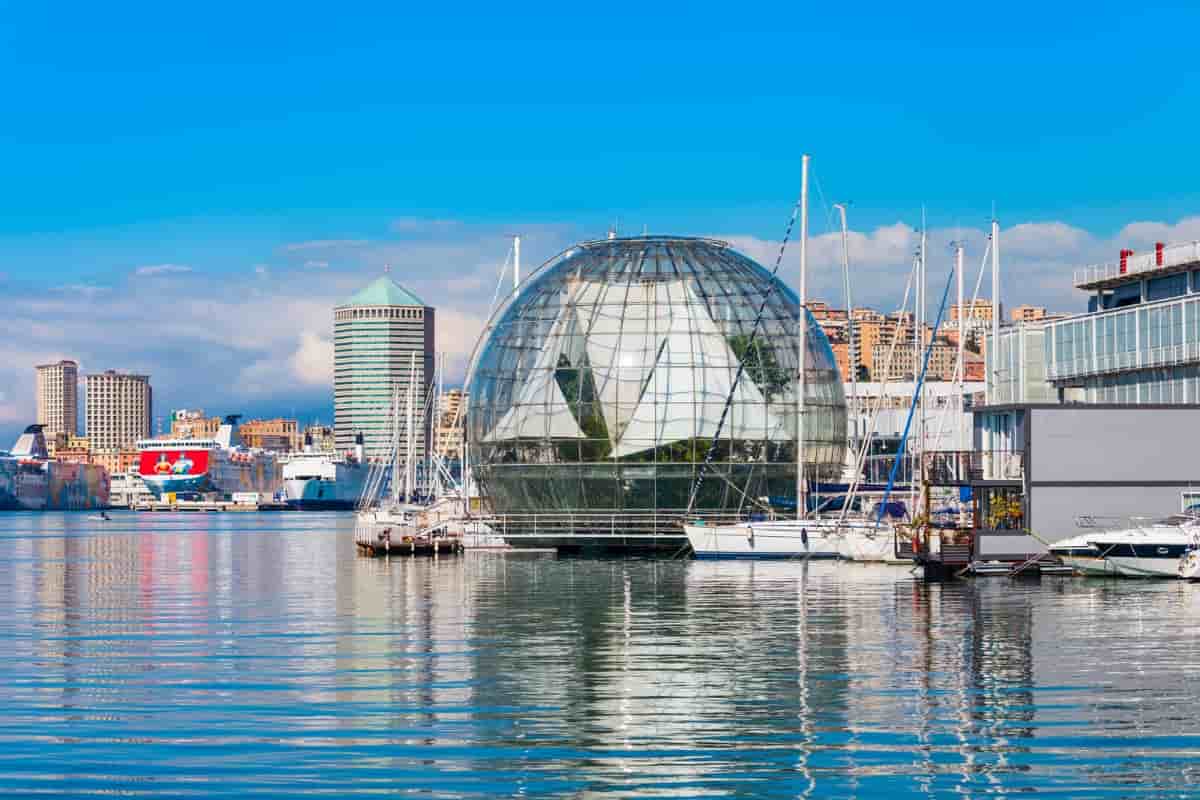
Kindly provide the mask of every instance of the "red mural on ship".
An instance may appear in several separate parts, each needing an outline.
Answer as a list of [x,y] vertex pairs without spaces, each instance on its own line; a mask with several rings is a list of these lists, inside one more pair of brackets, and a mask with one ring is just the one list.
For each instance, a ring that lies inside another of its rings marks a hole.
[[139,474],[145,477],[183,477],[203,475],[207,471],[209,455],[208,450],[163,450],[159,451],[144,451],[140,452]]

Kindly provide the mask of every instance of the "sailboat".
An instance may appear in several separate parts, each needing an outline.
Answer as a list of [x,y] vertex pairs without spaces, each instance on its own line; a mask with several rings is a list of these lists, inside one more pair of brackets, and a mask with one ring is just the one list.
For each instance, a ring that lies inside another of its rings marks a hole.
[[[426,527],[423,518],[426,507],[413,502],[416,472],[416,442],[414,420],[414,395],[416,388],[416,356],[414,352],[410,357],[410,368],[405,410],[405,439],[404,460],[400,459],[400,406],[398,389],[393,395],[391,419],[393,433],[387,467],[377,463],[363,490],[356,518],[355,541],[359,548],[373,554],[455,552],[461,549],[461,538],[450,534],[446,525],[439,523]],[[382,489],[386,482],[390,487],[389,493],[383,497]]]
[[800,215],[800,268],[798,344],[799,370],[797,397],[796,465],[797,495],[795,520],[740,521],[732,524],[710,525],[700,518],[685,522],[684,529],[696,559],[723,558],[779,559],[783,558],[830,559],[840,558],[865,561],[896,561],[895,533],[891,525],[880,519],[848,519],[844,512],[837,518],[809,518],[806,489],[804,434],[807,361],[807,247],[808,222],[808,154],[802,160]]

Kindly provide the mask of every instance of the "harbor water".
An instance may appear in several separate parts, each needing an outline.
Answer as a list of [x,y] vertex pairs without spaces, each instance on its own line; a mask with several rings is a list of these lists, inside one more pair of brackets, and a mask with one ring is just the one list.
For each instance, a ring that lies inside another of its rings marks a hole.
[[144,797],[289,797],[303,791],[344,797],[406,790],[425,797],[832,797],[975,796],[1033,792],[1069,797],[1175,797],[1200,795],[1200,585],[1070,578],[988,579],[928,586],[904,567],[792,562],[771,563],[557,558],[553,553],[374,559],[356,555],[349,513],[115,514],[109,523],[78,513],[11,513],[0,517],[0,787],[6,796],[111,794]]

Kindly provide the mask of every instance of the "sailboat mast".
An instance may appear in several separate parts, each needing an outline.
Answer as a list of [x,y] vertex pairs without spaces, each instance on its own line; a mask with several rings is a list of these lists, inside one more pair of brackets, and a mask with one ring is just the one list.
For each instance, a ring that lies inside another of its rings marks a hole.
[[964,421],[965,411],[963,398],[965,374],[964,349],[966,330],[965,326],[964,291],[964,277],[963,273],[964,257],[964,246],[960,243],[956,243],[955,254],[955,267],[957,286],[958,327],[957,347],[956,396],[953,406],[958,412],[956,446],[964,450],[969,449],[965,441],[965,430]]
[[851,394],[852,398],[850,403],[852,428],[850,434],[851,442],[857,442],[859,425],[858,406],[857,368],[853,360],[855,349],[855,335],[852,311],[852,303],[848,248],[848,234],[846,208],[844,204],[835,204],[834,207],[840,212],[843,259],[843,273],[846,314],[847,352],[847,364],[850,372]]
[[515,300],[518,295],[518,289],[520,281],[520,254],[521,238],[518,234],[513,237],[513,254],[514,258],[513,277],[513,297]]
[[400,444],[401,440],[400,431],[400,395],[399,384],[394,384],[391,408],[392,434],[390,438],[391,456],[391,466],[390,487],[393,504],[400,502]]
[[1000,367],[999,362],[1000,302],[999,247],[999,224],[997,219],[993,218],[991,224],[992,310],[992,339],[990,357],[993,374],[993,386],[998,380]]
[[405,479],[405,488],[406,500],[410,503],[413,495],[415,438],[413,425],[414,405],[415,371],[415,351],[410,354],[410,366],[408,392],[406,406],[406,429],[407,433],[406,448]]
[[797,459],[796,489],[797,505],[797,520],[803,519],[806,513],[807,497],[805,475],[805,400],[807,377],[807,250],[808,228],[808,173],[810,156],[805,154],[802,159],[799,300],[798,360],[797,421],[796,455]]

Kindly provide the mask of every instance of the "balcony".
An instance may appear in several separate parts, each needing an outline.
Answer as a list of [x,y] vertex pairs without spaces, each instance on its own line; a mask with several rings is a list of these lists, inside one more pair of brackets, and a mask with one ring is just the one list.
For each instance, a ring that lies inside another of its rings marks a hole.
[[1020,482],[1024,477],[1024,453],[1020,451],[931,451],[924,454],[923,466],[925,478],[934,486],[962,486],[991,481]]
[[1121,269],[1120,261],[1088,266],[1075,270],[1073,283],[1079,290],[1092,291],[1104,288],[1127,281],[1132,276],[1149,272],[1177,272],[1182,271],[1193,265],[1200,266],[1200,240],[1166,246],[1162,251],[1161,264],[1155,251],[1129,255],[1125,260],[1125,269]]

